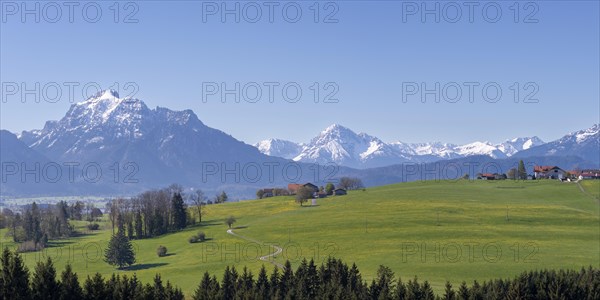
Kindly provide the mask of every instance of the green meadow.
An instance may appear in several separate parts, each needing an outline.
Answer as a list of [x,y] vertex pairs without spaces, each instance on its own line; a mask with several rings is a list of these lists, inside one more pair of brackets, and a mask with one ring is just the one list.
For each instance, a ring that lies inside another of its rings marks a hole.
[[[206,206],[202,223],[182,231],[151,239],[134,240],[138,262],[127,270],[119,271],[103,262],[103,252],[111,234],[110,222],[101,222],[101,230],[88,233],[84,222],[75,223],[82,235],[68,239],[52,241],[50,247],[41,252],[23,254],[31,271],[35,262],[48,256],[52,257],[59,271],[69,262],[82,279],[96,272],[106,275],[116,272],[130,275],[134,273],[146,283],[157,273],[182,288],[186,294],[191,295],[205,270],[220,277],[226,265],[234,265],[239,269],[246,266],[256,274],[263,263],[271,269],[273,265],[257,259],[274,251],[272,244],[282,247],[284,251],[273,259],[280,264],[289,259],[295,268],[303,257],[321,262],[330,255],[358,265],[364,279],[372,280],[379,265],[389,265],[404,281],[418,276],[420,280],[429,280],[435,291],[440,293],[447,279],[456,286],[463,281],[484,280],[501,277],[512,277],[526,270],[549,268],[579,268],[589,266],[600,267],[600,181],[583,181],[580,188],[577,184],[546,180],[530,181],[431,181],[404,183],[352,191],[347,195],[318,199],[316,206],[299,206],[291,196]],[[231,215],[236,216],[235,233],[247,237],[250,241],[228,234],[224,219]],[[209,240],[203,243],[189,244],[188,238],[199,231],[205,232]],[[158,258],[156,248],[160,245],[166,246],[170,255]],[[1,234],[4,246],[15,247],[3,230]]]

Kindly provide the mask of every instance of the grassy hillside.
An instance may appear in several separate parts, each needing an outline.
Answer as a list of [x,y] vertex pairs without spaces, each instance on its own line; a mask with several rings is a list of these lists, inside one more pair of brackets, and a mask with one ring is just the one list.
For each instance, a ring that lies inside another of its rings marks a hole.
[[[155,273],[160,273],[189,293],[193,291],[204,271],[220,275],[226,265],[247,266],[256,273],[262,264],[256,258],[274,251],[268,244],[277,244],[285,249],[274,259],[279,262],[290,259],[295,267],[303,256],[321,261],[332,255],[358,265],[365,279],[371,280],[379,264],[390,266],[398,276],[408,279],[416,275],[431,282],[435,290],[441,291],[446,280],[456,283],[500,277],[511,277],[525,270],[544,268],[578,268],[589,265],[600,266],[600,222],[598,201],[581,191],[576,184],[553,181],[530,181],[524,182],[502,181],[430,181],[398,184],[351,192],[347,195],[319,199],[316,207],[301,207],[290,197],[278,197],[262,200],[207,206],[203,225],[158,238],[136,241],[138,264],[124,273],[135,273],[144,281],[149,281]],[[101,231],[58,242],[46,250],[45,254],[54,258],[60,270],[69,260],[82,279],[95,272],[108,274],[116,270],[102,261],[102,252],[110,236],[110,229],[105,222]],[[226,233],[227,227],[222,220],[230,215],[237,217],[235,233],[266,243],[249,242]],[[211,240],[201,244],[189,244],[187,238],[200,230],[204,231]],[[600,181],[590,182],[585,181],[581,184],[588,193],[600,192]],[[156,256],[156,248],[164,244],[173,255],[161,258]],[[42,253],[29,253],[25,255],[30,270]],[[5,243],[11,245],[2,232]]]

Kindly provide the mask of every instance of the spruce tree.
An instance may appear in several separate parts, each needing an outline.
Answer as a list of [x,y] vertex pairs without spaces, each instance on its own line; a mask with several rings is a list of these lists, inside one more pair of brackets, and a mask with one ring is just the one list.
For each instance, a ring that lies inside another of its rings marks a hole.
[[107,299],[110,294],[104,281],[104,279],[100,273],[96,273],[93,277],[89,277],[85,281],[83,288],[83,298],[87,300],[100,300]]
[[212,286],[211,278],[208,272],[205,272],[200,283],[194,293],[193,298],[195,300],[206,300],[211,299],[211,284]]
[[468,300],[469,298],[469,290],[467,286],[465,281],[463,281],[460,286],[457,294],[457,298],[460,300]]
[[161,275],[157,274],[156,274],[154,278],[153,293],[153,299],[165,299],[166,295],[166,291],[162,283]]
[[118,266],[118,269],[121,269],[125,266],[131,265],[135,263],[135,254],[133,250],[133,246],[129,240],[125,235],[122,224],[117,232],[117,233],[112,236],[107,248],[105,251],[105,262],[111,265]]
[[56,271],[50,258],[47,258],[46,262],[37,262],[31,283],[32,299],[36,300],[49,299],[57,299],[59,294],[59,286],[56,280]]
[[407,290],[406,285],[402,281],[400,277],[396,286],[395,293],[395,299],[406,299],[407,295]]
[[269,294],[269,282],[267,277],[267,273],[265,268],[263,264],[258,274],[257,281],[256,281],[254,297],[258,299],[267,299]]
[[518,165],[517,176],[518,174],[518,179],[524,180],[527,179],[527,173],[524,164],[523,160],[520,160]]
[[226,266],[223,277],[222,281],[220,294],[220,298],[225,299],[234,299],[235,295],[235,279],[233,273],[229,267],[230,266]]
[[282,276],[280,277],[279,286],[279,290],[281,297],[285,297],[289,296],[291,298],[295,298],[290,294],[292,294],[294,279],[294,275],[292,269],[291,264],[288,259],[287,261],[286,259]]
[[445,291],[443,297],[443,299],[448,300],[453,300],[456,298],[456,294],[452,287],[452,285],[448,280],[445,285]]
[[173,196],[171,206],[171,212],[172,216],[171,217],[172,221],[173,229],[178,230],[184,229],[187,225],[187,221],[186,206],[180,193],[175,193]]
[[71,265],[67,264],[64,271],[61,274],[61,280],[59,286],[59,300],[75,300],[83,298],[83,291],[78,280],[78,277],[76,273],[73,273]]
[[17,300],[22,299],[30,299],[29,272],[26,266],[25,266],[21,257],[18,253],[11,253],[6,247],[2,254],[2,265],[3,289],[0,295],[0,299],[13,299]]
[[137,239],[142,239],[143,237],[143,224],[142,217],[140,211],[137,211],[135,215],[135,234]]
[[278,290],[279,286],[279,277],[280,279],[279,271],[277,267],[275,267],[270,277],[269,282],[269,289],[270,287],[269,296],[271,298],[278,298],[279,296]]

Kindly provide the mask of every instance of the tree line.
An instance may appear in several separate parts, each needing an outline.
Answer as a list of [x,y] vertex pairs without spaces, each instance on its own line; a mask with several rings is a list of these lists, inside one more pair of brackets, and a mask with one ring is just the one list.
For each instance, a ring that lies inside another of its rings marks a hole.
[[[600,270],[591,267],[578,270],[544,270],[524,272],[512,279],[495,279],[480,283],[476,280],[469,286],[463,281],[456,290],[448,281],[443,293],[436,295],[428,281],[419,282],[417,277],[404,281],[400,278],[396,279],[394,272],[388,267],[380,266],[374,279],[369,283],[365,281],[356,265],[349,266],[340,259],[329,258],[318,267],[313,260],[303,260],[294,272],[288,260],[282,270],[275,268],[269,275],[263,265],[255,279],[251,271],[245,268],[240,273],[233,267],[227,266],[220,281],[213,275],[205,272],[191,298],[195,300],[208,299],[399,299],[539,299],[600,299]],[[77,275],[68,264],[59,278],[50,258],[43,262],[38,262],[31,276],[20,255],[5,248],[0,258],[0,299],[9,299],[185,299],[182,290],[167,281],[165,285],[160,275],[155,276],[153,282],[144,284],[138,280],[135,274],[122,276],[113,274],[110,278],[105,278],[98,273],[89,277],[81,285]]]
[[97,272],[93,277],[88,276],[81,286],[78,276],[68,264],[57,279],[57,272],[50,257],[45,261],[36,264],[33,274],[30,275],[28,268],[24,264],[22,257],[17,253],[13,253],[5,247],[0,259],[1,268],[0,273],[0,299],[23,300],[40,300],[44,299],[71,300],[134,299],[161,299],[184,300],[183,292],[168,281],[164,284],[160,275],[155,276],[153,282],[144,284],[138,280],[135,274],[131,276],[124,275],[122,276],[113,274],[110,278],[105,278]]
[[183,199],[182,193],[180,189],[166,188],[165,189],[146,191],[137,196],[130,199],[120,198],[113,200],[107,204],[108,213],[113,233],[116,227],[122,226],[128,239],[140,239],[162,235],[172,231],[177,231],[183,229],[189,224],[194,222]]
[[380,266],[374,279],[369,283],[363,280],[360,272],[356,265],[349,266],[339,259],[330,258],[317,267],[312,259],[309,263],[304,259],[294,273],[288,260],[283,271],[275,268],[269,276],[263,265],[255,281],[252,273],[245,268],[240,275],[234,267],[227,267],[220,282],[208,273],[204,274],[193,296],[193,300],[218,299],[371,299],[375,300],[400,299],[424,299],[428,300],[441,299],[456,300],[491,299],[600,299],[600,270],[590,267],[579,271],[567,270],[546,270],[525,272],[512,279],[496,279],[480,283],[476,280],[469,286],[463,281],[456,290],[450,282],[446,282],[444,293],[436,295],[428,281],[419,282],[417,276],[404,282],[400,277],[396,280],[394,272],[386,266]]
[[23,212],[14,212],[9,209],[3,209],[2,214],[2,228],[8,228],[6,235],[12,237],[13,241],[19,243],[19,251],[23,252],[40,250],[46,247],[49,240],[68,237],[72,236],[75,232],[74,227],[70,224],[69,220],[82,218],[83,202],[77,202],[69,206],[65,201],[61,201],[54,205],[48,205],[40,208],[35,201],[30,205],[25,206]]
[[[216,195],[213,200],[208,200],[201,190],[196,190],[192,193],[184,194],[182,186],[173,183],[171,186],[162,189],[145,191],[137,196],[129,199],[121,198],[115,199],[106,204],[113,233],[114,233],[120,217],[126,231],[126,236],[130,239],[140,239],[154,237],[186,228],[188,225],[192,225],[202,221],[202,217],[205,213],[203,207],[208,204],[219,203],[223,203],[228,200],[228,196],[224,191]],[[188,206],[186,202],[192,203],[193,209],[188,210]]]

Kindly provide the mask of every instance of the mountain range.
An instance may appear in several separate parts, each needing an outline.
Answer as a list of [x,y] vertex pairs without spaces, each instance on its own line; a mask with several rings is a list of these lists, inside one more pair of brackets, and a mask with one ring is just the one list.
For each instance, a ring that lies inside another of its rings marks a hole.
[[[499,144],[476,142],[465,145],[442,143],[420,143],[386,142],[365,133],[357,133],[340,125],[331,125],[305,145],[283,140],[271,139],[252,145],[240,141],[225,132],[206,126],[192,110],[175,111],[162,107],[150,108],[140,99],[119,97],[117,92],[109,90],[72,105],[60,120],[46,122],[43,128],[14,134],[5,130],[0,131],[0,161],[2,165],[1,196],[20,196],[86,195],[109,196],[134,195],[144,190],[163,187],[176,182],[186,187],[201,188],[209,195],[225,190],[233,199],[253,197],[257,188],[270,187],[283,187],[292,182],[313,182],[320,185],[343,176],[357,176],[370,186],[403,181],[427,179],[406,166],[418,164],[418,168],[427,170],[450,164],[464,164],[468,162],[486,163],[493,162],[502,168],[512,166],[520,157],[539,164],[557,164],[564,168],[581,167],[597,167],[600,162],[598,155],[599,125],[573,133],[555,141],[544,143],[537,137],[511,139]],[[449,178],[447,174],[436,178]]]
[[519,152],[545,144],[542,140],[536,136],[510,139],[498,144],[493,144],[489,142],[477,142],[461,145],[437,142],[423,143],[406,143],[399,141],[387,143],[376,137],[365,133],[356,133],[350,129],[336,123],[328,127],[308,143],[302,144],[280,139],[269,139],[259,142],[254,145],[264,154],[286,158],[299,162],[316,163],[323,164],[332,162],[341,165],[360,169],[379,167],[409,162],[414,163],[432,162],[444,159],[452,159],[480,155],[486,155],[496,159],[502,159],[507,158]]

